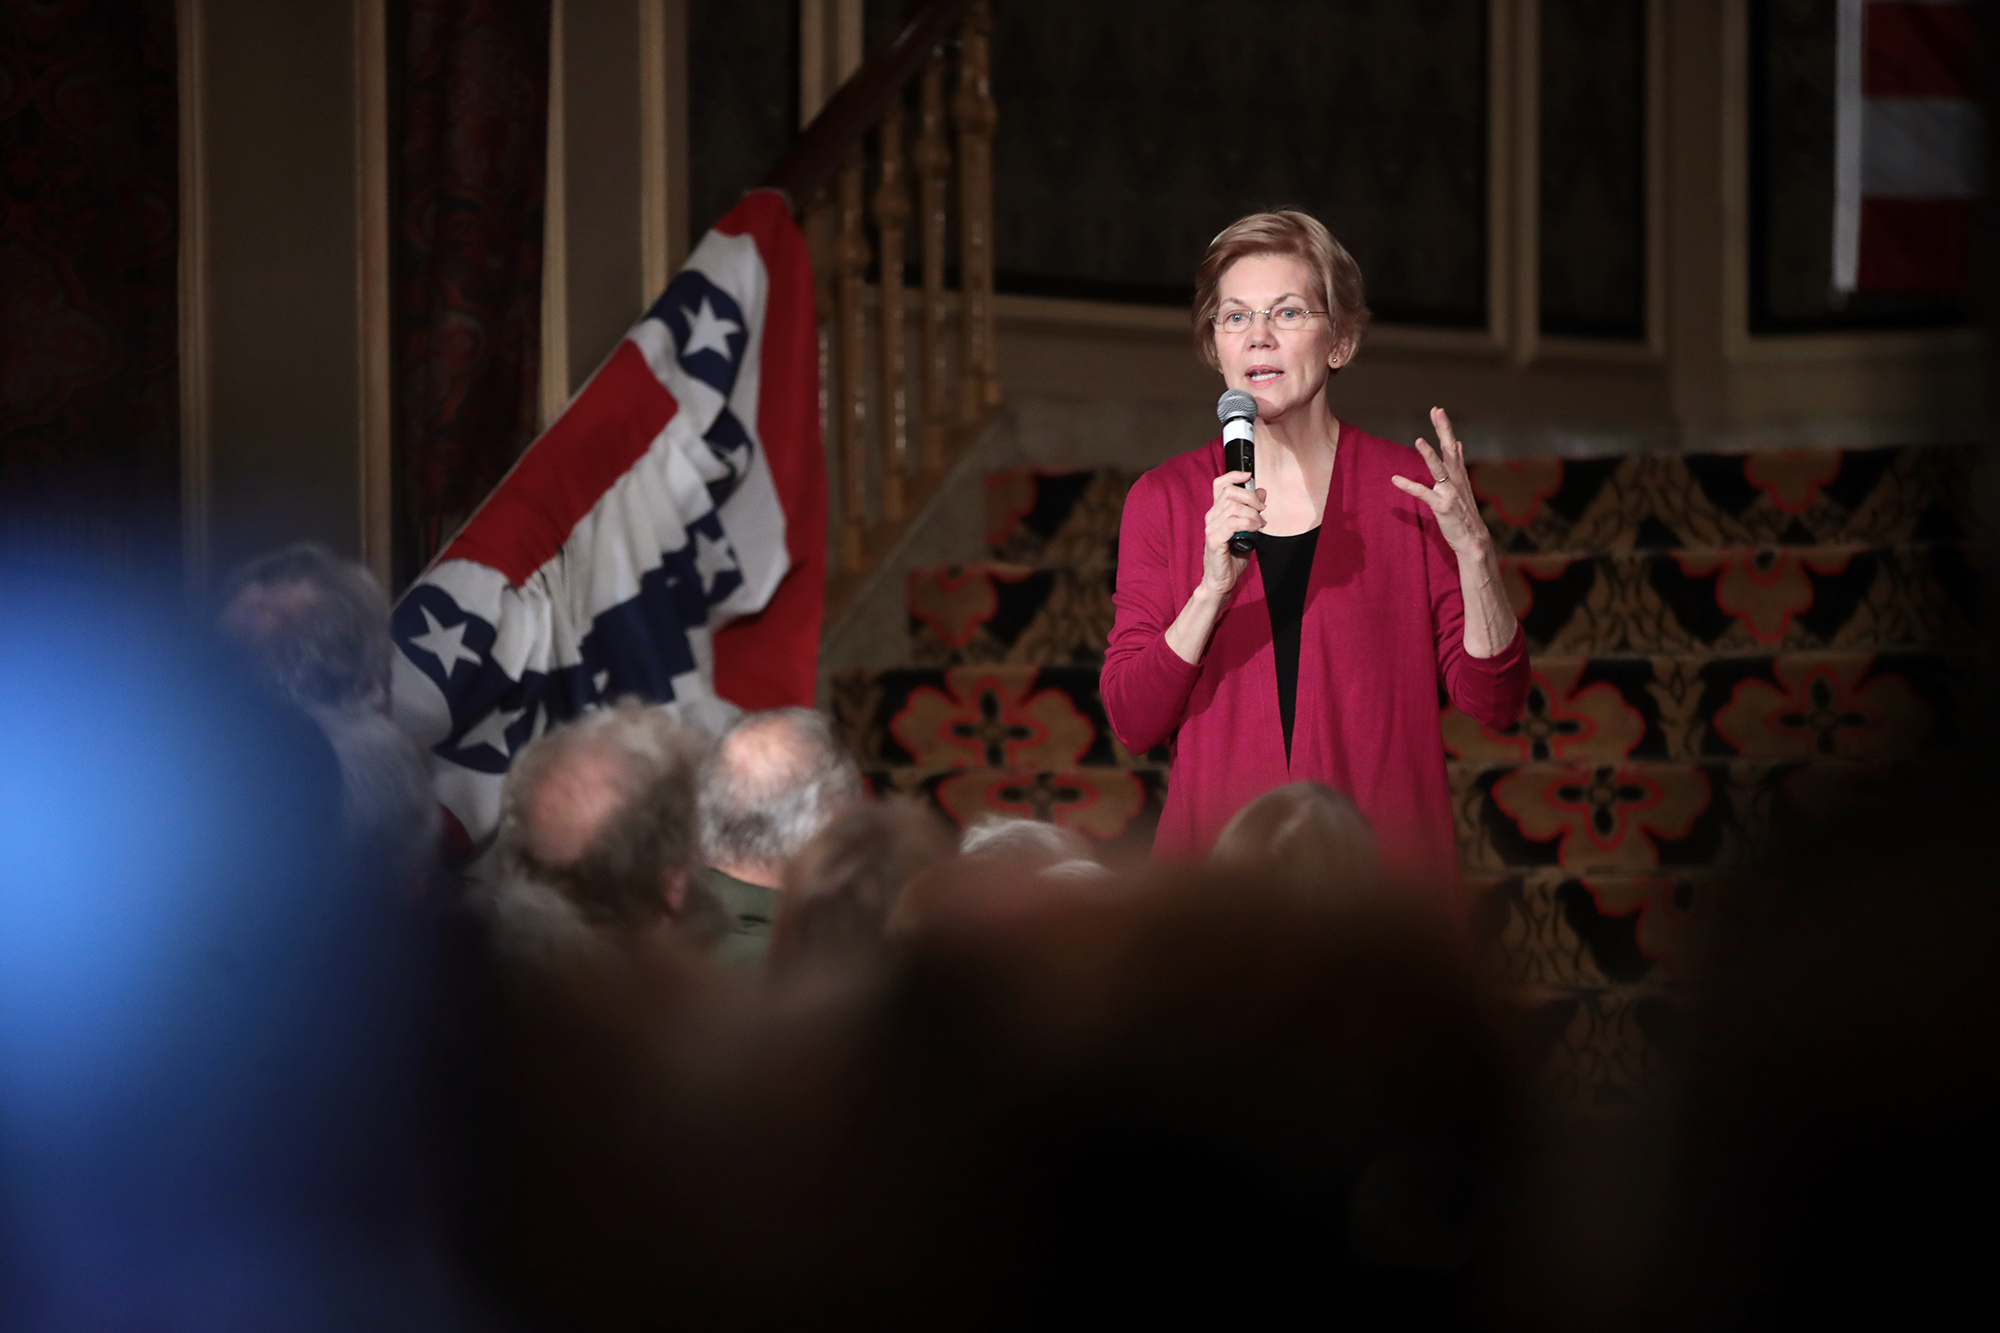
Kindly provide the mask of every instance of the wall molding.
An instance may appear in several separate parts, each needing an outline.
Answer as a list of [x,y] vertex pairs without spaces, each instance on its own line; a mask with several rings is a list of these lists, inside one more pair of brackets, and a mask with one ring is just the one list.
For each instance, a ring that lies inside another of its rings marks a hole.
[[865,56],[865,0],[799,0],[800,127],[808,125],[844,80],[860,67]]
[[642,264],[643,278],[642,307],[658,297],[688,254],[687,0],[639,0],[640,36],[641,154]]
[[1646,83],[1644,138],[1646,158],[1643,208],[1646,273],[1644,294],[1647,350],[1655,361],[1664,361],[1668,352],[1669,305],[1670,297],[1668,234],[1671,223],[1669,191],[1669,79],[1668,0],[1647,0],[1645,23],[1645,71]]
[[565,0],[552,0],[550,22],[546,165],[544,189],[544,231],[539,362],[540,370],[540,429],[545,431],[568,404],[570,394],[568,321],[566,172],[564,96],[565,84],[563,26]]
[[179,216],[177,277],[180,446],[180,514],[183,575],[189,594],[197,597],[206,591],[210,572],[211,504],[213,463],[208,312],[208,238],[206,201],[204,0],[179,0],[176,9]]
[[359,410],[358,471],[358,543],[361,558],[385,589],[390,588],[393,545],[393,439],[391,222],[388,105],[387,0],[355,0],[355,133],[357,224],[357,307]]
[[[1190,317],[1185,307],[1000,293],[992,299],[998,322],[1011,329],[1047,331],[1082,330],[1168,338],[1191,344]],[[1376,350],[1462,357],[1489,362],[1503,356],[1506,348],[1489,330],[1438,328],[1374,321],[1364,340],[1364,352]]]
[[[1495,149],[1492,172],[1500,175],[1503,150],[1512,152],[1512,200],[1505,222],[1515,241],[1507,260],[1514,319],[1507,332],[1496,331],[1515,363],[1525,366],[1540,361],[1637,365],[1663,362],[1667,354],[1667,49],[1667,0],[1646,0],[1642,68],[1645,81],[1641,150],[1644,155],[1642,202],[1645,335],[1642,340],[1542,334],[1540,304],[1540,172],[1541,0],[1495,0],[1495,14],[1503,3],[1511,3],[1515,14],[1511,74],[1516,92],[1511,104],[1510,149]],[[1498,124],[1504,109],[1497,96],[1491,114]]]
[[1493,86],[1489,104],[1490,141],[1488,170],[1495,194],[1489,208],[1490,265],[1490,319],[1493,338],[1516,365],[1533,360],[1539,333],[1539,0],[1491,0]]

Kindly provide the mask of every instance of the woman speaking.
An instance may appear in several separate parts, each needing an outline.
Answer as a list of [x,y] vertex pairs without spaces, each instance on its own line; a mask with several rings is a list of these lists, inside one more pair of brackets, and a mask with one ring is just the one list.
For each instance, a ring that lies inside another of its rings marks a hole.
[[[1201,855],[1237,808],[1287,781],[1315,779],[1349,795],[1374,826],[1385,870],[1455,895],[1458,869],[1435,686],[1440,674],[1456,707],[1485,724],[1505,727],[1519,715],[1530,680],[1524,637],[1503,593],[1497,555],[1475,505],[1460,446],[1442,409],[1431,411],[1440,447],[1418,440],[1416,452],[1339,421],[1327,400],[1330,375],[1354,356],[1368,321],[1359,266],[1319,221],[1297,211],[1245,216],[1214,238],[1198,269],[1193,323],[1198,347],[1228,385],[1255,398],[1254,472],[1226,471],[1220,439],[1153,468],[1134,484],[1123,512],[1115,609],[1100,685],[1108,719],[1122,742],[1140,753],[1172,737],[1169,788],[1154,848],[1158,855]],[[1230,549],[1236,533],[1255,533],[1247,555]]]

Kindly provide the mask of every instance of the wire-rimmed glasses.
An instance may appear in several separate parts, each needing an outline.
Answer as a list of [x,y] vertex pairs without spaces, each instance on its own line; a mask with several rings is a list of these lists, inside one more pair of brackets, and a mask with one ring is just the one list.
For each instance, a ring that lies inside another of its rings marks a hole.
[[1296,331],[1306,326],[1311,318],[1327,313],[1305,309],[1301,306],[1286,305],[1262,310],[1236,309],[1218,312],[1210,318],[1217,332],[1240,334],[1250,330],[1258,316],[1264,316],[1272,327],[1285,332]]

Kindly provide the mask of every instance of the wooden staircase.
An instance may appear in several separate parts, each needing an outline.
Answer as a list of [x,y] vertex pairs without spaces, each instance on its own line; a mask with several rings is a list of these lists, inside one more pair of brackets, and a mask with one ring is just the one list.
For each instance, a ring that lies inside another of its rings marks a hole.
[[[1971,451],[1949,446],[1864,451],[1546,459],[1476,465],[1472,477],[1534,655],[1534,683],[1524,718],[1498,732],[1441,705],[1459,848],[1480,940],[1518,998],[1544,1050],[1543,1077],[1575,1101],[1610,1104],[1634,1097],[1654,1075],[1687,985],[1701,974],[1708,931],[1745,875],[1795,830],[1955,742],[1976,589],[1968,552]],[[1017,469],[988,477],[987,563],[915,570],[908,578],[909,664],[837,675],[831,701],[843,733],[879,789],[918,794],[960,824],[987,809],[1051,819],[1099,838],[1111,858],[1144,854],[1165,792],[1165,752],[1129,753],[1107,729],[1096,686],[1115,588],[1118,523],[1129,474]]]
[[834,623],[1001,406],[994,312],[992,141],[997,119],[990,78],[991,11],[988,0],[923,0],[913,6],[892,35],[837,90],[762,184],[785,194],[797,211],[813,257],[821,350],[822,421],[831,475],[828,622]]

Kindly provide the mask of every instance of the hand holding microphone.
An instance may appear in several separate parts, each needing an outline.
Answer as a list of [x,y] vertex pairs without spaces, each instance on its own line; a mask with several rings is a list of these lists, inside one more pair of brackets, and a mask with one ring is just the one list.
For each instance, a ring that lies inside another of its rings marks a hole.
[[1225,472],[1213,482],[1214,502],[1205,520],[1204,583],[1217,593],[1232,589],[1254,545],[1256,532],[1263,529],[1264,492],[1255,489],[1254,428],[1256,400],[1243,390],[1231,390],[1221,395],[1217,410],[1224,429]]

